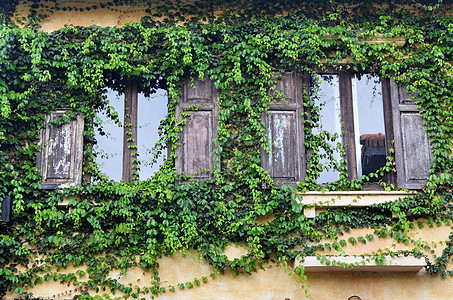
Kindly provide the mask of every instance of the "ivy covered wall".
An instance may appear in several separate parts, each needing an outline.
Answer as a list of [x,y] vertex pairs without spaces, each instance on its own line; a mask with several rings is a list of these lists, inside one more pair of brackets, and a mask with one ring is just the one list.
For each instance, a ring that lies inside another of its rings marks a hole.
[[[429,254],[433,245],[415,238],[412,228],[439,226],[449,228],[451,221],[451,162],[452,124],[451,105],[453,30],[450,4],[440,2],[434,5],[420,1],[407,4],[393,1],[377,6],[370,1],[325,1],[316,4],[287,1],[277,4],[271,1],[170,3],[126,1],[102,2],[98,5],[52,1],[33,1],[23,4],[18,1],[6,5],[1,15],[4,24],[0,28],[0,200],[9,195],[13,200],[12,223],[1,223],[0,291],[33,297],[30,287],[52,279],[79,287],[75,294],[89,298],[97,292],[116,290],[134,297],[158,296],[172,290],[201,284],[208,276],[172,287],[160,282],[158,258],[192,248],[214,267],[214,272],[253,273],[273,260],[291,264],[296,257],[312,256],[332,248],[341,253],[343,248],[352,245],[379,260],[384,255],[409,255],[427,257],[427,271],[435,276],[450,275],[451,240],[441,245],[434,256]],[[269,150],[268,136],[262,116],[267,113],[277,85],[276,72],[297,74],[315,80],[316,74],[333,71],[368,72],[405,86],[417,99],[431,143],[433,158],[427,185],[408,198],[367,208],[326,211],[310,220],[303,213],[303,193],[314,190],[361,190],[371,181],[390,191],[400,188],[383,179],[395,169],[393,153],[387,157],[385,166],[368,176],[351,180],[346,160],[333,156],[332,134],[317,130],[322,111],[316,104],[316,82],[304,82],[302,119],[304,138],[304,177],[294,186],[276,184],[261,164],[263,149]],[[164,163],[153,177],[144,181],[113,182],[100,172],[92,148],[96,143],[95,132],[99,130],[95,113],[108,109],[113,120],[118,118],[102,95],[108,88],[124,94],[132,77],[139,91],[150,95],[160,86],[168,91],[168,114],[159,127],[160,140],[155,147],[156,155],[168,146],[171,150]],[[180,137],[190,112],[176,113],[187,78],[194,81],[209,78],[218,92],[218,116],[216,145],[211,179],[200,181],[181,176],[175,166]],[[46,115],[63,107],[66,115],[52,123],[63,126],[83,114],[83,181],[80,186],[55,190],[42,189],[40,170],[36,167],[41,131],[45,126]],[[45,33],[39,27],[68,14],[82,15],[95,12],[139,16],[141,20],[119,27],[69,26]],[[136,267],[152,271],[149,280],[134,287],[118,282],[109,274],[115,270],[125,271]],[[340,178],[326,185],[319,185],[316,180],[322,170],[322,148]],[[362,246],[373,240],[386,237],[408,246],[401,250],[383,249],[370,253]],[[247,254],[230,260],[223,251],[231,243],[247,244]],[[357,228],[368,228],[366,234],[344,239],[343,234]],[[87,267],[79,272],[63,272],[66,266]],[[306,278],[299,268],[293,275],[303,282]],[[405,41],[401,47],[394,40]]]

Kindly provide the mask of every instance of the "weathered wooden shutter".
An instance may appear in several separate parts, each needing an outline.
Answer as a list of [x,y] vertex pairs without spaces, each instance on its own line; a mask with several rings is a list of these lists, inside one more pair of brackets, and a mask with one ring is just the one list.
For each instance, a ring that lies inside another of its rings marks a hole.
[[303,125],[301,114],[303,109],[303,87],[302,76],[290,72],[277,75],[277,82],[276,91],[271,93],[275,100],[269,104],[267,113],[263,115],[263,119],[268,137],[269,145],[271,149],[269,153],[263,149],[261,153],[262,166],[277,183],[291,184],[302,180],[305,172],[304,165],[304,146],[303,142],[304,138]]
[[405,86],[398,86],[395,82],[391,81],[391,93],[393,122],[395,145],[395,156],[397,175],[397,185],[404,188],[411,189],[421,189],[426,183],[429,176],[430,165],[432,158],[432,152],[425,126],[423,125],[425,121],[421,116],[412,94],[408,94]]
[[183,126],[180,143],[183,144],[177,148],[175,166],[179,172],[197,179],[204,179],[212,177],[212,171],[214,163],[214,152],[215,144],[213,140],[217,135],[218,113],[218,95],[214,84],[208,77],[203,80],[195,79],[192,83],[190,79],[185,80],[180,101],[176,108],[177,117],[182,120],[181,112],[187,112],[191,115],[185,118],[187,123]]
[[52,112],[46,119],[46,126],[41,132],[40,147],[41,151],[37,155],[37,168],[42,176],[42,180],[41,184],[43,189],[52,189],[80,185],[82,180],[83,141],[84,118],[80,115],[74,120],[60,126],[49,123],[59,119],[65,114],[64,110]]

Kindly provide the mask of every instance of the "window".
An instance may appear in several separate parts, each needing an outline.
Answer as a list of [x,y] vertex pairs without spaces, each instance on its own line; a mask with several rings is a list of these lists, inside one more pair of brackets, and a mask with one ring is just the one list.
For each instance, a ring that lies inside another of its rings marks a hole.
[[159,138],[158,131],[159,124],[165,117],[167,113],[168,96],[165,90],[157,87],[156,92],[148,96],[138,90],[136,81],[127,80],[125,94],[120,94],[108,88],[104,96],[117,114],[116,121],[112,120],[108,111],[103,111],[97,114],[98,120],[103,129],[96,134],[97,145],[95,147],[96,159],[101,171],[111,179],[117,181],[132,181],[134,177],[134,172],[138,169],[139,178],[143,180],[152,176],[163,162],[163,154],[155,159],[153,148]]
[[[125,93],[120,93],[108,88],[104,95],[108,101],[109,109],[97,113],[96,122],[100,127],[95,137],[98,143],[94,148],[100,171],[115,181],[131,181],[136,178],[135,174],[138,169],[139,179],[146,179],[153,175],[164,161],[163,155],[155,157],[153,149],[158,139],[158,126],[167,114],[168,97],[163,81],[157,82],[150,96],[138,91],[137,82],[127,78]],[[183,85],[182,96],[176,108],[177,117],[182,120],[183,111],[189,113],[183,128],[175,162],[176,168],[180,173],[200,179],[211,178],[214,163],[213,154],[215,146],[214,139],[217,133],[218,98],[216,89],[212,81],[206,78],[202,80],[186,80]],[[64,109],[52,113],[47,118],[45,127],[41,132],[41,150],[37,158],[37,167],[43,177],[42,184],[43,188],[51,189],[62,187],[80,185],[82,181],[83,135],[84,118],[79,115],[76,120],[57,125],[59,119],[65,115]],[[161,147],[158,152],[166,150]]]
[[[158,126],[167,114],[168,95],[164,89],[158,88],[155,93],[147,97],[142,93],[137,93],[137,88],[135,82],[130,82],[126,89],[125,97],[131,101],[124,101],[124,96],[110,90],[105,95],[118,114],[118,119],[117,123],[108,118],[106,111],[98,115],[104,125],[105,135],[100,135],[96,137],[98,141],[98,152],[97,161],[102,171],[114,180],[132,181],[134,171],[136,167],[135,154],[138,150],[140,167],[139,174],[140,179],[146,179],[153,175],[158,168],[163,162],[162,156],[155,161],[152,150],[159,137],[157,130]],[[211,178],[214,161],[214,153],[215,145],[213,141],[217,133],[218,96],[215,86],[209,78],[192,80],[188,78],[184,82],[180,100],[176,107],[176,115],[179,120],[185,119],[176,153],[175,168],[182,174],[198,179]],[[123,164],[118,164],[118,158],[123,160]],[[184,118],[184,111],[190,115]],[[133,124],[129,127],[124,127],[124,124]],[[129,112],[125,114],[125,110]]]
[[[332,155],[336,161],[340,161],[344,149],[344,157],[347,162],[347,171],[349,179],[355,179],[374,172],[385,165],[390,145],[395,149],[396,174],[389,174],[385,180],[404,188],[414,189],[423,187],[429,176],[429,166],[432,156],[427,134],[423,125],[424,121],[419,112],[412,95],[408,94],[405,87],[401,87],[389,80],[381,80],[378,76],[371,74],[357,74],[349,72],[317,74],[319,81],[318,96],[314,99],[316,104],[321,107],[319,128],[313,129],[316,134],[324,130],[329,133]],[[306,158],[310,161],[310,153],[305,153],[303,131],[303,89],[309,87],[308,94],[313,88],[308,77],[291,72],[276,75],[277,79],[275,101],[269,104],[267,113],[262,116],[268,135],[270,153],[262,150],[262,165],[277,183],[293,184],[304,179]],[[318,179],[318,184],[339,180],[339,174],[336,167],[327,157],[326,153],[321,150],[321,163],[325,166]]]
[[[321,107],[319,128],[312,129],[318,133],[325,130],[331,134],[330,142],[333,150],[332,154],[339,162],[344,150],[349,178],[354,179],[375,171],[385,165],[390,145],[395,149],[396,174],[389,174],[388,181],[404,188],[415,189],[423,187],[429,176],[429,166],[432,156],[429,140],[413,95],[407,93],[406,89],[389,80],[381,80],[372,74],[356,74],[348,72],[338,72],[327,74],[318,74],[320,83],[316,104]],[[110,111],[98,113],[98,121],[103,127],[96,138],[98,142],[96,159],[102,171],[113,180],[133,181],[137,169],[140,179],[146,179],[153,175],[164,159],[156,160],[152,150],[158,139],[157,128],[167,113],[168,96],[163,88],[163,82],[157,82],[154,93],[149,95],[139,92],[136,81],[128,78],[125,91],[123,95],[108,89],[105,96],[118,115],[114,123],[108,116]],[[261,165],[278,184],[293,184],[304,180],[307,162],[310,158],[304,147],[304,117],[303,106],[304,94],[310,95],[310,77],[292,71],[276,75],[276,90],[273,101],[261,118],[267,131],[270,152],[261,149]],[[179,173],[198,179],[212,178],[218,119],[218,91],[210,78],[198,79],[187,78],[184,82],[179,102],[176,106],[176,117],[184,123],[176,151],[175,166]],[[62,123],[60,118],[67,118],[65,110],[58,110],[50,114],[41,133],[40,152],[37,158],[37,166],[43,177],[42,186],[49,189],[82,184],[83,131],[84,121],[82,115]],[[318,184],[338,180],[338,174],[331,162],[324,158],[321,162],[326,166],[318,179]]]
[[[375,172],[385,165],[388,152],[386,148],[386,133],[392,129],[386,128],[384,117],[384,101],[381,82],[378,76],[369,74],[352,74],[343,72],[338,74],[320,74],[318,78],[319,82],[319,92],[314,102],[321,108],[320,115],[320,127],[314,130],[318,133],[324,130],[336,135],[330,141],[331,148],[334,149],[333,157],[339,162],[341,149],[337,142],[341,142],[344,146],[348,163],[348,175],[351,180]],[[317,183],[329,182],[339,179],[339,174],[325,158],[320,162],[328,166],[321,173]]]
[[[388,181],[404,188],[421,188],[426,182],[429,175],[429,164],[432,156],[428,138],[423,124],[423,120],[412,96],[408,94],[405,87],[400,87],[395,83],[388,80],[381,81],[378,76],[370,74],[355,74],[347,72],[341,72],[334,74],[322,74],[318,76],[321,81],[319,88],[318,104],[321,105],[321,114],[320,121],[321,129],[325,129],[340,136],[339,141],[343,143],[348,163],[348,175],[351,180],[374,172],[385,165],[389,151],[388,147],[395,141],[394,146],[397,173],[389,175]],[[330,169],[325,169],[319,178],[318,183],[328,182],[338,179],[338,173]],[[340,155],[339,151],[335,153],[337,159]]]

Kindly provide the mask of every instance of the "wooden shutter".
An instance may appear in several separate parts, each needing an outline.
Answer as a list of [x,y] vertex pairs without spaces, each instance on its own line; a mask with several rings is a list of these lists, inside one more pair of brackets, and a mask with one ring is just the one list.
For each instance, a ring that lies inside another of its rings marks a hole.
[[192,81],[188,79],[185,80],[180,101],[176,108],[177,117],[182,120],[181,112],[187,112],[191,115],[185,118],[186,123],[183,127],[183,131],[180,136],[180,140],[181,146],[177,147],[175,166],[179,172],[197,179],[204,179],[212,177],[212,171],[214,163],[214,152],[215,144],[213,140],[217,135],[218,113],[218,95],[214,84],[208,77],[203,80],[196,79]]
[[303,122],[301,115],[303,108],[303,87],[302,76],[292,73],[287,72],[282,74],[277,74],[276,92],[271,92],[275,100],[269,104],[267,113],[262,116],[268,137],[269,145],[271,149],[269,153],[263,149],[261,152],[261,163],[263,168],[268,171],[269,175],[280,184],[293,184],[298,181],[301,181],[305,172],[304,165]]
[[80,115],[74,120],[60,126],[49,123],[59,119],[65,114],[65,110],[52,112],[46,119],[46,126],[41,132],[40,147],[41,151],[37,155],[37,168],[42,176],[42,180],[41,184],[43,189],[52,189],[80,185],[82,180],[83,141],[84,118]]
[[425,126],[423,125],[425,121],[421,116],[412,94],[408,94],[405,86],[398,86],[395,82],[391,81],[390,85],[391,89],[391,94],[393,121],[395,144],[395,156],[397,175],[397,185],[404,188],[411,189],[420,189],[425,185],[429,177],[430,164],[432,159],[432,153],[428,137]]

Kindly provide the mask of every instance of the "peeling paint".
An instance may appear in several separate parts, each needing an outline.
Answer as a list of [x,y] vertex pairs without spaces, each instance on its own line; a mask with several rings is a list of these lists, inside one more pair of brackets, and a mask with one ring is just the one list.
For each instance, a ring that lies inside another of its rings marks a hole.
[[58,157],[58,159],[54,159],[50,160],[50,165],[48,169],[48,177],[61,179],[70,177],[71,155],[71,151],[72,127],[70,123],[69,124],[65,124],[58,130],[51,130],[53,134],[52,135],[49,140],[48,149],[48,153],[49,157]]
[[[269,141],[271,144],[271,152],[268,158],[268,163],[269,169],[279,174],[273,174],[273,176],[282,176],[285,171],[285,166],[292,163],[287,161],[291,157],[285,157],[289,155],[288,150],[284,147],[289,147],[292,143],[287,144],[291,138],[289,136],[291,131],[293,119],[293,115],[285,113],[279,112],[274,113],[270,112],[268,116],[268,125],[269,123],[268,134]],[[275,165],[273,164],[278,163]]]
[[280,160],[282,165],[285,165],[284,145],[285,135],[285,131],[287,131],[288,127],[288,117],[281,114],[275,114],[274,117],[274,131],[275,129],[274,135],[275,157],[279,162]]

